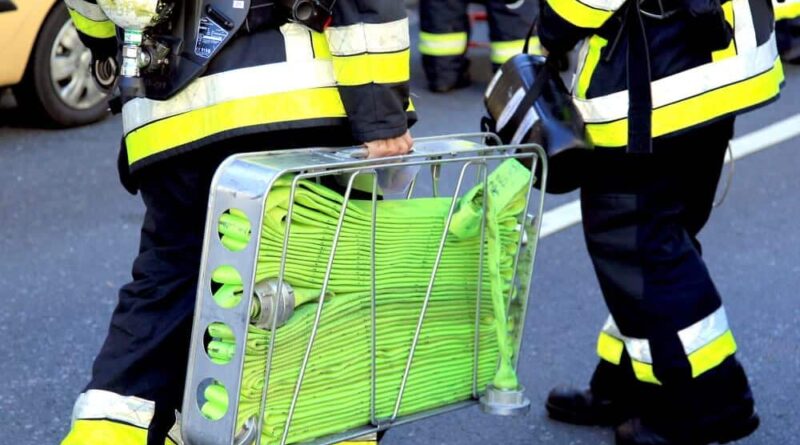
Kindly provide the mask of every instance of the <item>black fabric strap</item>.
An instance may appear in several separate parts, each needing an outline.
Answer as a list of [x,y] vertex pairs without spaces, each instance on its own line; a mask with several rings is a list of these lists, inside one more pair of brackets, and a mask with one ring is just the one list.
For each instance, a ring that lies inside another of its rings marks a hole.
[[628,44],[627,61],[627,76],[629,101],[628,120],[628,153],[647,154],[652,153],[652,108],[651,71],[650,58],[643,20],[638,0],[628,0],[628,6],[627,17],[623,26],[627,27]]

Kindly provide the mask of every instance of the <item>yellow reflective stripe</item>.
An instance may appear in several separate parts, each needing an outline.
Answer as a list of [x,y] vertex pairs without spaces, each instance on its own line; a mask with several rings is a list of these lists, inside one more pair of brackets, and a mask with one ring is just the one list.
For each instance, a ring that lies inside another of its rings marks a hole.
[[600,61],[602,49],[607,45],[608,41],[600,36],[593,35],[588,42],[588,48],[585,60],[577,80],[575,95],[579,98],[586,99],[586,93],[590,85],[592,77],[599,62]]
[[419,50],[423,55],[436,56],[454,56],[463,54],[466,52],[468,44],[468,34],[465,32],[437,34],[424,32],[420,32],[420,37]]
[[76,28],[82,33],[88,36],[96,38],[110,38],[116,36],[116,29],[114,24],[110,20],[102,21],[93,21],[81,15],[75,10],[68,8],[69,13]]
[[794,19],[800,17],[800,2],[787,2],[785,3],[775,3],[775,17],[776,21],[783,20],[789,20]]
[[[142,445],[147,443],[147,430],[129,425],[106,420],[76,420],[69,433],[60,445]],[[173,441],[167,440],[166,444],[173,445]]]
[[652,365],[644,363],[634,360],[631,361],[634,373],[637,379],[642,382],[654,384],[661,385],[661,383],[654,374],[653,367]]
[[614,10],[597,9],[577,0],[547,0],[548,5],[560,16],[569,23],[582,28],[595,29],[600,27],[614,14]]
[[[712,53],[712,60],[716,62],[717,61],[726,59],[737,55],[736,41],[734,38],[730,43],[729,47],[724,50],[716,51]],[[722,5],[726,20],[730,25],[732,29],[735,29],[735,16],[733,2],[728,2]]]
[[332,56],[331,55],[331,51],[329,47],[328,41],[324,34],[315,32],[311,32],[312,40],[312,45],[314,53],[314,58],[322,60],[330,60]]
[[397,83],[409,81],[410,76],[410,49],[394,53],[367,53],[359,55],[342,57],[333,56],[334,76],[339,86],[354,86],[375,83]]
[[621,362],[622,355],[624,348],[624,342],[621,340],[613,337],[605,332],[600,332],[597,343],[597,353],[600,358],[615,365],[619,365]]
[[689,361],[691,365],[693,377],[697,377],[721,364],[727,358],[736,352],[737,346],[731,331],[727,330],[723,335],[712,341],[688,356]]
[[68,8],[76,11],[77,13],[86,18],[93,21],[98,22],[109,20],[105,13],[97,4],[88,2],[83,0],[64,0]]
[[153,155],[221,132],[249,126],[323,118],[343,118],[347,115],[336,87],[291,91],[234,100],[195,110],[149,124],[128,134],[126,138],[127,153],[131,164]]
[[[525,41],[523,38],[518,40],[497,42],[493,42],[490,44],[491,50],[491,62],[495,64],[503,64],[511,58],[519,54],[521,54],[524,47]],[[529,54],[542,55],[542,50],[540,41],[538,36],[530,37],[528,52]]]
[[[783,69],[780,60],[776,60],[772,69],[754,77],[687,99],[654,110],[652,133],[654,138],[692,127],[719,117],[756,106],[776,97],[780,91],[780,86],[784,79]],[[627,144],[628,118],[609,123],[587,123],[587,131],[595,145],[605,147],[623,147]]]

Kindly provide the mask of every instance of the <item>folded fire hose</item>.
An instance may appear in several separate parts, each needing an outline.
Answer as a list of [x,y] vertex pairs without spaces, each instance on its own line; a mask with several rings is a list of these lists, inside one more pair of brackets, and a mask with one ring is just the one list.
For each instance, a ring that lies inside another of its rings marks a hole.
[[[403,398],[400,415],[424,411],[470,398],[473,392],[473,369],[477,357],[477,379],[480,389],[490,383],[500,389],[517,389],[518,383],[514,365],[515,343],[510,334],[516,321],[507,312],[519,239],[519,216],[523,212],[531,173],[515,159],[506,160],[488,176],[488,191],[480,183],[461,198],[451,224]],[[349,200],[336,252],[318,331],[286,443],[296,443],[366,425],[371,421],[372,337],[372,200]],[[276,335],[262,433],[262,444],[280,443],[306,346],[309,339],[344,198],[339,193],[311,181],[302,180],[296,189],[285,268],[285,280],[294,290],[295,308],[291,318],[273,332],[249,326],[238,413],[238,425],[259,414],[270,336]],[[392,416],[420,312],[450,208],[451,197],[378,201],[375,241],[376,328],[375,411],[378,419]],[[274,184],[267,197],[256,276],[257,282],[279,276],[292,179],[283,177]],[[233,307],[242,299],[242,280],[234,270],[222,267],[213,276],[214,298],[222,307]],[[223,244],[234,250],[247,242],[251,228],[246,217],[234,210],[220,218],[219,230]],[[234,354],[235,342],[232,331],[222,323],[209,326],[207,351],[214,362],[227,363]],[[214,383],[205,389],[202,413],[211,420],[223,417],[231,402],[225,388]],[[479,314],[478,354],[474,349],[476,305],[479,281],[482,287]],[[486,240],[481,253],[484,195],[486,191]],[[480,258],[484,258],[482,280],[477,270]]]

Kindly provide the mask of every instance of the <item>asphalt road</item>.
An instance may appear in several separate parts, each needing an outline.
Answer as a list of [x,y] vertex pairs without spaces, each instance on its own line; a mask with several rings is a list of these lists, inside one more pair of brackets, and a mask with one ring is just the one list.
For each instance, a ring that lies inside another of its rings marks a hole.
[[[56,444],[68,428],[72,403],[87,381],[93,356],[101,344],[116,297],[116,289],[128,280],[131,262],[135,255],[143,208],[138,198],[128,195],[116,181],[115,159],[120,128],[119,117],[92,126],[64,131],[44,130],[12,109],[0,109],[0,285],[4,304],[0,316],[0,445]],[[763,423],[757,433],[740,443],[744,445],[798,444],[800,435],[800,330],[800,306],[796,297],[800,278],[800,214],[797,140],[790,140],[738,162],[733,186],[725,204],[716,210],[702,237],[708,264],[722,294],[740,347],[740,357],[749,372]],[[611,430],[565,426],[548,420],[541,407],[548,389],[559,383],[585,384],[595,363],[594,340],[606,314],[578,227],[573,227],[541,241],[521,365],[521,378],[534,405],[530,415],[518,418],[494,418],[471,409],[397,428],[388,433],[384,444],[612,444]],[[487,54],[475,51],[475,86],[447,96],[429,94],[423,87],[419,63],[415,63],[414,95],[422,120],[415,130],[417,136],[476,130],[481,110],[480,96],[488,78]],[[782,101],[740,119],[737,128],[740,136],[800,112],[800,69],[787,68],[788,85]],[[549,198],[548,208],[570,200],[570,196]]]

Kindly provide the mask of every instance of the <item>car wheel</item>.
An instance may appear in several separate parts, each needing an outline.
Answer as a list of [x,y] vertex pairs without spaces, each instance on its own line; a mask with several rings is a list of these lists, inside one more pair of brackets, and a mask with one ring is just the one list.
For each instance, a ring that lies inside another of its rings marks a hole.
[[90,73],[91,53],[81,42],[64,3],[58,1],[44,22],[33,50],[23,82],[15,88],[14,92],[19,106],[45,118],[49,123],[64,127],[83,125],[96,121],[107,115],[108,104],[105,95],[96,85]]

